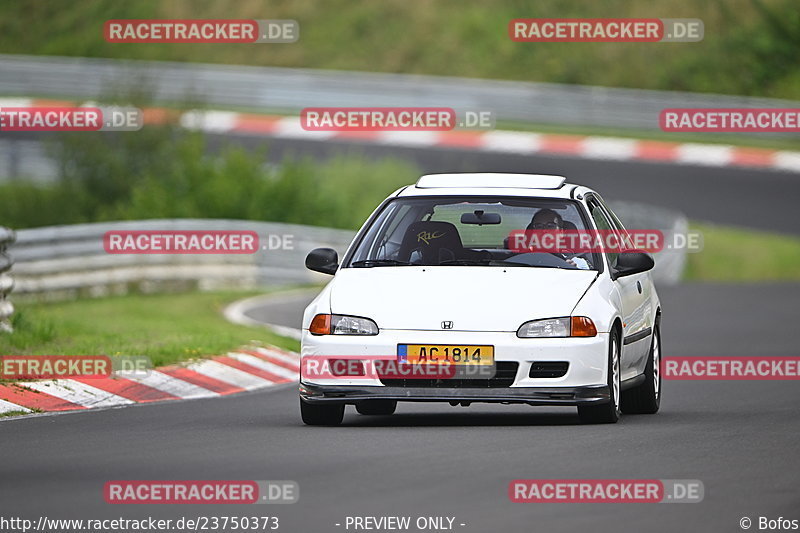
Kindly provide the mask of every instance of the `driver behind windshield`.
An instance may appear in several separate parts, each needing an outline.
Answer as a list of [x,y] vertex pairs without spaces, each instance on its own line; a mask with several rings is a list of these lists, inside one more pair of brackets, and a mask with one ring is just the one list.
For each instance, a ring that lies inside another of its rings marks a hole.
[[[562,217],[554,210],[547,208],[542,208],[532,218],[531,223],[527,226],[526,230],[546,230],[560,232],[564,231],[565,227],[565,223]],[[569,264],[580,269],[590,269],[591,267],[586,259],[569,250],[564,249],[557,252],[550,252],[555,256],[561,258]]]

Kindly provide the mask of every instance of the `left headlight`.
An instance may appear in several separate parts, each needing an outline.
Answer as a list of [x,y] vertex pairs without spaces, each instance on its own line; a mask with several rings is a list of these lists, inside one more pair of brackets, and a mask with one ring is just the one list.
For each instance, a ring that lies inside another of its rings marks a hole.
[[315,335],[377,335],[379,331],[376,323],[372,320],[368,318],[333,314],[318,314],[313,319],[309,328],[309,332]]
[[597,331],[593,321],[587,317],[572,316],[574,317],[564,317],[536,320],[523,323],[517,331],[517,336],[521,338],[552,338],[575,337],[592,337],[597,335]]

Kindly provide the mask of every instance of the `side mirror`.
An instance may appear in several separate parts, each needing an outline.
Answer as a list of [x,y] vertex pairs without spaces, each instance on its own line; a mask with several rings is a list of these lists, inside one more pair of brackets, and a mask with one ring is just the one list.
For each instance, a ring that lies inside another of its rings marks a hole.
[[310,270],[326,274],[333,275],[338,268],[338,254],[334,249],[328,248],[318,248],[311,251],[307,256],[305,260],[305,266]]
[[617,256],[616,273],[616,277],[621,277],[639,273],[651,270],[656,265],[653,259],[649,254],[642,252],[622,252]]

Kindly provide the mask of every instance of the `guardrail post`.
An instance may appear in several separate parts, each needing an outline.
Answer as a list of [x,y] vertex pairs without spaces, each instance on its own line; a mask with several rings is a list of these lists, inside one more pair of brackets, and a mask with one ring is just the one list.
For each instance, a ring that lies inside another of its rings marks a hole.
[[13,230],[0,226],[0,333],[12,331],[10,318],[14,311],[14,308],[8,297],[14,285],[13,279],[9,272],[13,263],[13,261],[7,252],[7,248],[16,240],[16,235]]

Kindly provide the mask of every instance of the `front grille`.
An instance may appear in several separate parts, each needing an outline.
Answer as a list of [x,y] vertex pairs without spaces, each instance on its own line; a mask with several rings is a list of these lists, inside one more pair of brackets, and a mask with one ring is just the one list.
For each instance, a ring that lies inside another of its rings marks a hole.
[[534,378],[557,378],[562,377],[568,372],[569,362],[551,362],[532,362],[529,373],[529,377]]
[[380,379],[381,383],[386,386],[398,387],[421,388],[506,388],[512,385],[516,376],[518,366],[518,362],[496,362],[496,373],[492,378],[486,379]]

